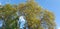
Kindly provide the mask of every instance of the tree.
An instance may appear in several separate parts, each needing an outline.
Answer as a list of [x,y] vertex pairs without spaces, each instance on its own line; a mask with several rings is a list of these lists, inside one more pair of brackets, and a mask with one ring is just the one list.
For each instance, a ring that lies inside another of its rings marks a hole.
[[38,6],[37,3],[36,3],[33,1],[29,2],[31,1],[27,2],[25,3],[27,4],[20,4],[19,7],[18,7],[21,13],[25,13],[23,15],[25,16],[27,21],[28,27],[30,29],[40,29],[41,25],[40,27],[40,19],[37,19],[36,16],[40,16],[41,9],[42,8]]
[[27,0],[27,2],[26,3],[22,3],[18,5],[14,5],[8,4],[4,5],[1,9],[0,7],[0,18],[3,18],[4,22],[3,27],[1,28],[6,29],[20,29],[20,27],[18,25],[18,21],[20,16],[25,16],[25,18],[26,22],[24,26],[25,26],[24,29],[26,29],[26,27],[29,29],[45,29],[47,27],[49,29],[54,29],[55,28],[55,24],[54,20],[55,22],[55,17],[53,13],[49,11],[45,10],[42,8],[41,9],[41,5],[40,7],[34,0]]
[[44,14],[42,20],[43,21],[44,21],[48,28],[49,29],[54,29],[56,25],[55,24],[54,19],[55,21],[54,14],[53,13],[47,10],[44,10]]
[[[49,26],[49,29],[51,26],[54,26],[52,27],[53,28],[55,27],[55,22],[54,21],[55,19],[54,19],[54,14],[52,12],[49,12],[49,11],[45,10],[42,9],[41,7],[39,7],[39,5],[37,5],[38,4],[31,0],[30,1],[28,1],[25,4],[21,4],[19,5],[19,9],[21,13],[24,13],[24,15],[26,17],[27,23],[28,24],[28,27],[29,29],[38,29],[38,28],[40,29],[45,27],[42,27],[41,23],[42,24],[42,22],[45,22],[46,25],[49,25],[47,27]],[[37,17],[41,17],[41,12],[43,15],[42,16],[43,18],[38,19]],[[43,13],[42,12],[43,12]],[[43,20],[44,20],[44,21]],[[41,26],[40,26],[41,25]],[[41,28],[40,28],[41,27]]]
[[[15,17],[16,19],[16,8],[13,8],[12,5],[8,4],[6,4],[6,5],[2,7],[2,9],[0,13],[2,14],[0,14],[2,18],[3,15],[4,23],[6,25],[2,26],[6,29],[11,29],[11,27],[15,26],[13,27],[17,26],[16,23],[17,23]],[[13,21],[13,19],[14,19],[14,20]],[[13,23],[13,24],[12,25],[12,23]],[[16,25],[13,25],[14,24]]]

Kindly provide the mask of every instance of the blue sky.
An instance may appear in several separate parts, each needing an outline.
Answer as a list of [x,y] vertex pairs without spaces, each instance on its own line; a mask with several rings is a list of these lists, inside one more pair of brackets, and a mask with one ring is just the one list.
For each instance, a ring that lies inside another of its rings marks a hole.
[[[47,9],[51,11],[55,14],[55,17],[56,21],[55,19],[57,26],[57,28],[60,28],[60,0],[36,0],[37,3],[45,9]],[[16,4],[26,1],[24,0],[13,0],[9,1],[10,4]],[[7,3],[8,1],[9,0],[0,0],[0,3],[4,4],[3,5]]]

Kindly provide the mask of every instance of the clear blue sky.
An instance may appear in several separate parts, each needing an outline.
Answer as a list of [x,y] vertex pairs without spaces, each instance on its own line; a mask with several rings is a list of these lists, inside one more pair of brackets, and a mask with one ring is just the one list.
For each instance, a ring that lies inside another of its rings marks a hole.
[[[36,0],[37,3],[44,8],[49,10],[53,12],[55,15],[55,16],[57,27],[60,27],[60,0]],[[8,2],[11,4],[16,4],[26,1],[24,0],[12,0]],[[6,4],[8,0],[0,0],[0,3],[5,4]]]

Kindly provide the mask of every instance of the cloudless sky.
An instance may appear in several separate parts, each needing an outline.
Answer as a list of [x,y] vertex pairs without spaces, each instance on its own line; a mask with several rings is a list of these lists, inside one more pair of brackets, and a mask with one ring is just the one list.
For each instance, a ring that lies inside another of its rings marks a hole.
[[[47,9],[51,11],[55,14],[55,17],[56,21],[55,19],[57,26],[57,28],[60,28],[60,0],[36,0],[37,3],[45,9]],[[9,3],[12,4],[18,4],[22,2],[25,2],[27,0],[10,0]],[[0,3],[4,4],[3,5],[7,3],[9,1],[7,0],[0,0]]]

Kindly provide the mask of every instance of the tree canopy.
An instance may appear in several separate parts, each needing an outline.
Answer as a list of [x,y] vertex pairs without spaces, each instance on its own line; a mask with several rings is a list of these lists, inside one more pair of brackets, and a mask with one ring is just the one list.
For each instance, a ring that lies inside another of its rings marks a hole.
[[[20,24],[18,24],[19,16],[25,16],[25,20],[27,21],[24,26],[25,26],[24,29],[26,29],[26,27],[29,29],[46,29],[46,27],[49,29],[55,29],[56,24],[55,23],[55,17],[53,13],[54,12],[51,12],[47,10],[45,10],[40,6],[33,0],[34,1],[30,0],[31,1],[27,0],[27,2],[25,3],[23,3],[16,5],[7,4],[3,6],[1,4],[2,8],[0,8],[0,17],[4,22],[2,27],[0,28],[5,29],[20,29],[18,25]],[[27,25],[26,26],[26,24],[27,24]]]

